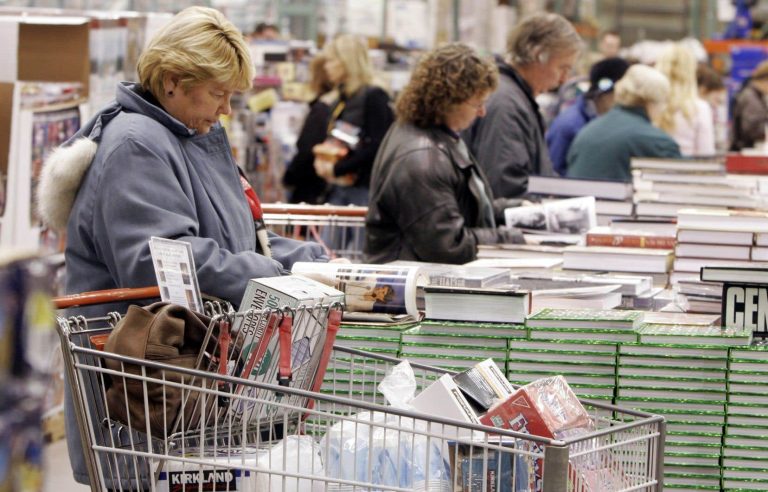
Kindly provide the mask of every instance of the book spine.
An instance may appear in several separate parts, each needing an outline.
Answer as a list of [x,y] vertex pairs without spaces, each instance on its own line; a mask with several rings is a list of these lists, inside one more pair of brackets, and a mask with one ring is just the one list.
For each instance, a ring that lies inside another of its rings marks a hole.
[[676,237],[660,236],[641,236],[610,234],[600,234],[588,233],[586,236],[586,246],[602,246],[625,247],[639,248],[660,249],[675,249]]
[[761,156],[747,156],[733,154],[735,155],[728,155],[726,159],[726,172],[733,173],[760,174],[764,175],[768,173],[768,158]]

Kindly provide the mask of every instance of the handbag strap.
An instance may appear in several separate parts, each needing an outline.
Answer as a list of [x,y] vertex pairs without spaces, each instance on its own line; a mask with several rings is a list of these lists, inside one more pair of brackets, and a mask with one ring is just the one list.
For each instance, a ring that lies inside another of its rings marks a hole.
[[291,359],[291,353],[293,316],[292,313],[284,312],[283,317],[280,323],[279,332],[279,346],[280,350],[279,361],[279,365],[278,384],[282,386],[288,386],[292,380]]

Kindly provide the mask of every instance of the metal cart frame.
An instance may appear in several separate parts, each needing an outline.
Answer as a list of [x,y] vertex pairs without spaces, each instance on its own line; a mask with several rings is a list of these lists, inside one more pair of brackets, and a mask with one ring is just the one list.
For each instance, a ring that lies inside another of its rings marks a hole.
[[[450,467],[450,484],[428,479],[425,490],[495,490],[485,474],[502,471],[491,458],[509,455],[517,462],[539,468],[543,492],[611,490],[662,490],[665,426],[664,417],[583,400],[596,430],[576,438],[555,440],[387,407],[376,385],[400,359],[334,346],[321,387],[314,391],[265,383],[204,370],[189,369],[107,353],[92,346],[92,335],[108,333],[121,316],[111,313],[99,319],[60,318],[58,324],[68,379],[73,381],[76,411],[93,490],[117,489],[166,490],[162,478],[179,472],[184,480],[203,476],[202,469],[227,470],[250,476],[258,490],[266,484],[297,484],[301,490],[369,490],[407,491],[413,487],[377,482],[371,466],[339,467],[340,475],[315,470],[316,460],[332,455],[335,445],[332,437],[349,430],[369,436],[350,456],[364,460],[374,456],[373,448],[396,438],[396,461],[426,463],[437,453]],[[111,417],[104,395],[112,377],[144,388],[143,405],[148,408],[151,392],[178,390],[195,397],[200,417],[184,423],[184,400],[175,423],[161,433],[153,431],[148,421],[118,422]],[[273,462],[276,440],[288,436],[309,436],[318,450],[309,463],[291,463],[283,447],[281,464]],[[448,371],[420,364],[412,364],[421,389]],[[238,404],[259,406],[267,411],[249,422],[234,419],[230,410]],[[468,457],[473,468],[475,459],[482,470],[480,482],[470,477],[461,483],[457,471],[459,461]],[[599,489],[591,486],[598,474],[619,473],[622,485]],[[235,325],[238,316],[269,316],[275,312],[228,313],[220,306],[213,306],[219,319],[226,319]],[[105,367],[107,359],[120,365],[119,371]],[[174,490],[202,490],[202,483]],[[251,388],[250,392],[232,391],[236,388]],[[403,469],[394,470],[402,479]],[[511,480],[519,469],[516,463]]]

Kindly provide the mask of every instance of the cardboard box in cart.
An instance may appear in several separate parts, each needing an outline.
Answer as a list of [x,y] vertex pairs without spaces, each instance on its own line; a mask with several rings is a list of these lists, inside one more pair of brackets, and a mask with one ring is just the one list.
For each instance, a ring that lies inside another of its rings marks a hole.
[[[586,436],[596,428],[585,409],[561,375],[549,378],[541,379],[520,388],[505,400],[494,405],[479,420],[486,425],[552,439],[565,439]],[[575,492],[606,492],[626,488],[619,463],[608,454],[600,454],[596,452],[571,461],[569,465],[568,478]],[[541,459],[529,459],[519,455],[515,463],[517,477],[516,490],[526,490],[537,491],[542,489],[543,463]],[[516,448],[538,453],[543,451],[542,446],[531,441],[517,440]],[[598,444],[596,440],[587,440],[579,445],[579,450],[588,452]],[[527,477],[525,484],[521,483],[521,477]]]
[[[310,390],[326,342],[328,305],[344,302],[344,293],[316,281],[295,275],[250,280],[240,306],[241,311],[252,310],[257,313],[265,309],[278,310],[287,307],[295,311],[291,330],[291,349],[290,362],[292,373],[291,387]],[[273,317],[254,314],[253,316],[237,317],[233,327],[233,334],[241,352],[230,371],[232,375],[255,381],[273,384],[278,384],[278,365],[280,358],[279,327],[275,325]],[[256,411],[257,403],[246,405],[243,400],[238,399],[239,404],[230,409],[235,422],[274,417],[281,409],[275,405],[259,405],[262,410]],[[240,390],[259,400],[272,400],[281,396],[249,387]],[[303,402],[293,395],[285,404],[303,406]],[[318,304],[327,309],[315,309]],[[274,414],[267,416],[267,409]]]

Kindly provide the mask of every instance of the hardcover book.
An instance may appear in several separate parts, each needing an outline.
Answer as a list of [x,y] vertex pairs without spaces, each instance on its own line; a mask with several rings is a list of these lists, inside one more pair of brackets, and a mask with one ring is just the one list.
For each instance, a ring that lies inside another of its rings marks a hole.
[[601,329],[632,330],[639,326],[643,319],[643,313],[638,311],[604,310],[570,309],[556,309],[546,308],[532,315],[526,320],[526,326],[530,328],[580,328]]
[[425,291],[425,298],[426,318],[460,321],[496,322],[511,323],[522,323],[529,312],[531,299],[529,292],[510,289],[494,288],[478,289],[455,287],[426,286]]

